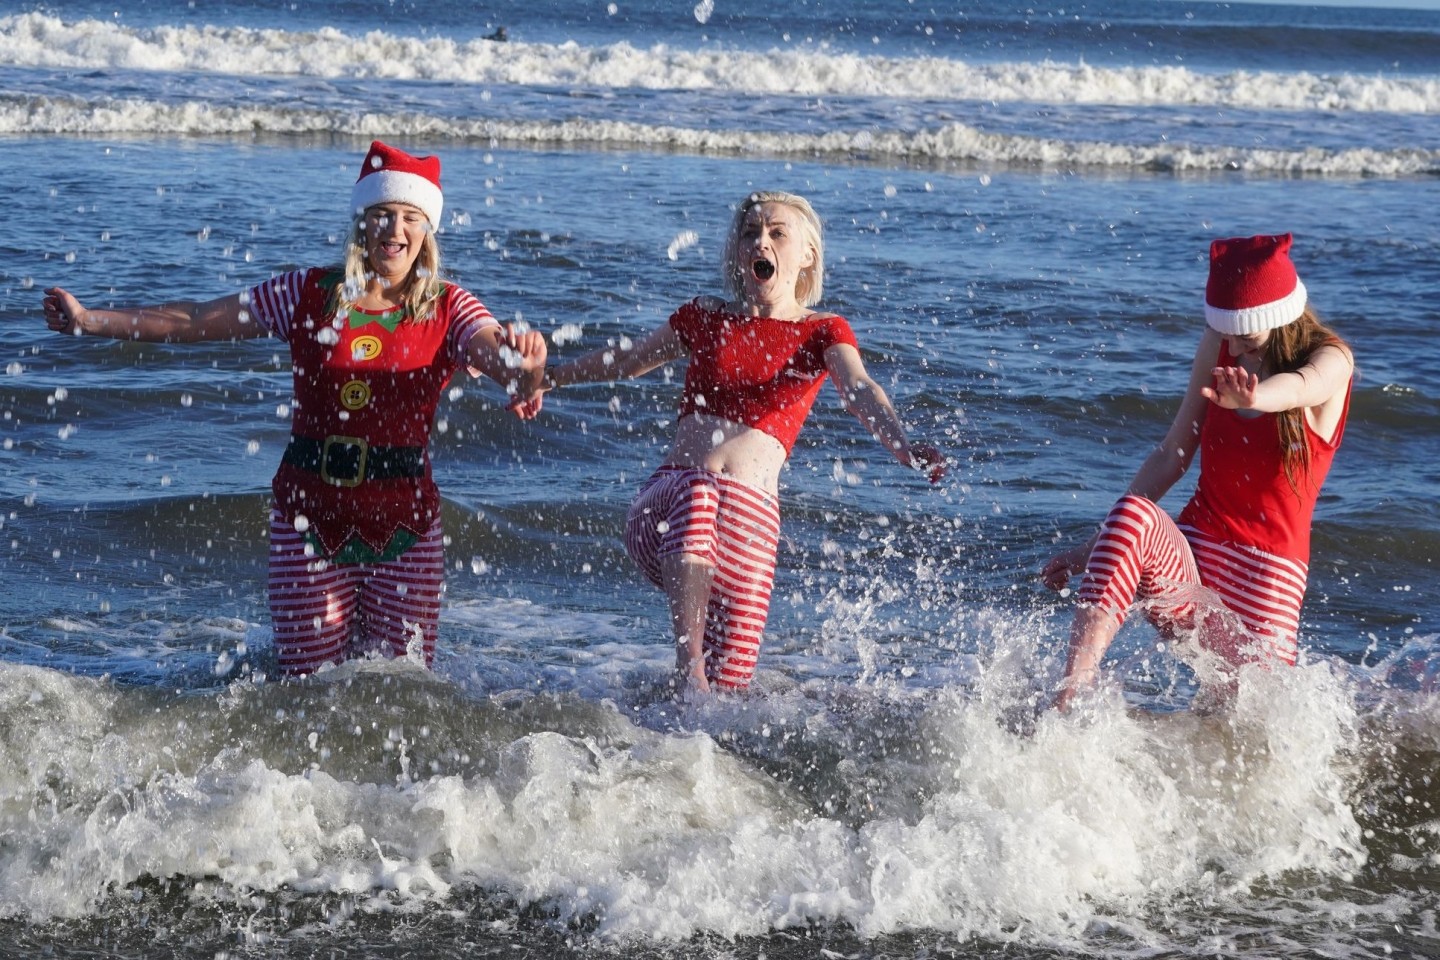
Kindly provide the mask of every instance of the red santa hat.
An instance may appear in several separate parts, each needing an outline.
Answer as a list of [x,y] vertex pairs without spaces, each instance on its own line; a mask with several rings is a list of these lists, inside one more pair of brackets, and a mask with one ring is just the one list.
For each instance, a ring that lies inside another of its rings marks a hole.
[[1292,234],[1214,240],[1210,249],[1210,270],[1206,288],[1205,310],[1207,323],[1220,333],[1230,335],[1254,334],[1284,326],[1299,318],[1306,306],[1307,292],[1289,257]]
[[415,206],[424,213],[433,227],[438,226],[443,206],[439,158],[434,156],[416,157],[376,140],[372,142],[352,191],[352,209],[358,214],[373,205],[389,202],[400,202]]

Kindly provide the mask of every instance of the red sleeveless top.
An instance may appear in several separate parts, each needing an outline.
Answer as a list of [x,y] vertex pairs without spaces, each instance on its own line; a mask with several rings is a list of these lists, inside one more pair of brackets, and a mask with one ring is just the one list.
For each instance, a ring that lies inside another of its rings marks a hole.
[[679,416],[695,413],[709,414],[757,429],[777,439],[789,454],[826,376],[825,350],[841,342],[858,348],[856,337],[845,318],[825,313],[799,322],[751,316],[720,309],[706,309],[698,298],[680,307],[668,321],[690,353]]
[[[1298,478],[1299,493],[1292,489],[1283,468],[1275,413],[1249,417],[1210,403],[1200,434],[1200,472],[1195,493],[1178,518],[1179,524],[1191,526],[1213,539],[1255,547],[1270,554],[1309,563],[1312,516],[1319,493],[1343,436],[1350,402],[1350,387],[1347,383],[1345,403],[1331,439],[1320,438],[1306,421],[1304,434],[1310,451],[1310,472]],[[1217,366],[1235,365],[1223,342]]]

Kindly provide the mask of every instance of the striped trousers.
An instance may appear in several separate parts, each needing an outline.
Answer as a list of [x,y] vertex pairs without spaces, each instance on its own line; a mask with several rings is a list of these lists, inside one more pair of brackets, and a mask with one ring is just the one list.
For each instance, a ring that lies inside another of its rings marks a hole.
[[628,512],[625,541],[628,554],[652,583],[664,589],[660,560],[678,554],[690,555],[713,567],[715,574],[708,605],[704,637],[706,674],[712,685],[725,689],[741,689],[749,685],[755,670],[770,603],[779,538],[780,517],[777,500],[764,490],[703,469],[664,465],[645,482]]
[[274,509],[270,515],[269,602],[279,669],[286,676],[311,673],[320,667],[376,652],[394,659],[417,653],[428,667],[433,662],[444,577],[443,538],[438,514],[425,536],[394,561],[371,564],[336,564],[315,555],[303,536]]
[[1259,660],[1293,665],[1297,659],[1299,616],[1307,584],[1308,566],[1300,561],[1273,555],[1249,546],[1213,540],[1191,527],[1181,528],[1151,500],[1129,494],[1117,502],[1103,524],[1080,587],[1079,600],[1109,610],[1122,624],[1131,606],[1141,603],[1149,621],[1166,633],[1197,629],[1200,645],[1234,663]]

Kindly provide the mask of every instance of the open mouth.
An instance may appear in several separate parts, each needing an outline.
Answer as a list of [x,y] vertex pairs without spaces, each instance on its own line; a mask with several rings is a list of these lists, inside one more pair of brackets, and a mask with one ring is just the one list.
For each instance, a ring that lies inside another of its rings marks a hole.
[[754,276],[758,279],[764,281],[769,279],[774,276],[776,268],[773,263],[765,259],[757,259],[752,265],[752,271]]

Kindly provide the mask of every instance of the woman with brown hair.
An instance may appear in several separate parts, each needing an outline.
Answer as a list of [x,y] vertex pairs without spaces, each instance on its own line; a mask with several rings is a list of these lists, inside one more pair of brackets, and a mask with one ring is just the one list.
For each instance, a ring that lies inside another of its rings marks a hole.
[[[1141,603],[1149,620],[1166,635],[1195,630],[1199,645],[1232,666],[1254,661],[1294,665],[1300,612],[1307,583],[1311,520],[1318,494],[1344,432],[1355,360],[1347,343],[1316,318],[1289,256],[1290,234],[1213,241],[1206,293],[1207,328],[1196,351],[1189,386],[1169,432],[1143,464],[1092,540],[1054,556],[1041,573],[1046,585],[1059,591],[1074,572],[1084,570],[1063,681],[1054,705],[1062,710],[1095,680],[1101,659],[1133,604]],[[1193,496],[1175,522],[1155,504],[1186,472],[1198,449],[1202,467]]]

